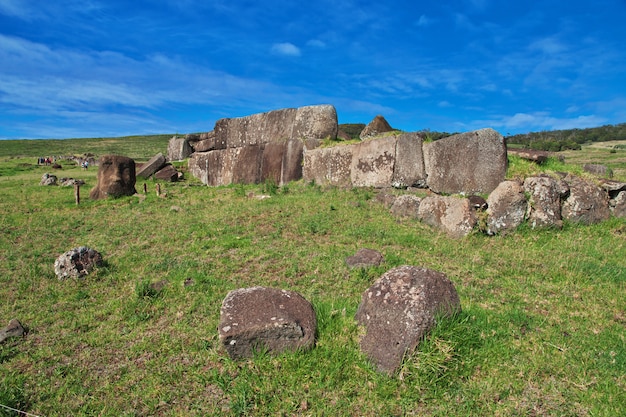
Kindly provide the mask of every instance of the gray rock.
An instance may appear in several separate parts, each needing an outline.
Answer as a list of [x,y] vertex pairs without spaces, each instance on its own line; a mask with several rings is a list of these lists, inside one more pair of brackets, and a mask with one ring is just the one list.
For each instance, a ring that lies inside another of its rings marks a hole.
[[539,164],[546,162],[550,155],[550,153],[546,151],[527,149],[507,149],[507,155],[514,155],[519,157],[523,159],[538,163]]
[[187,139],[174,136],[170,140],[168,144],[167,155],[167,161],[180,161],[185,159],[189,157],[193,151],[192,147]]
[[507,152],[504,138],[499,133],[492,129],[482,129],[476,131],[455,135],[433,142],[424,144],[424,161],[428,188],[437,193],[453,194],[462,193],[466,194],[483,193],[491,193],[505,178],[507,163]]
[[166,160],[162,153],[158,153],[158,154],[154,156],[147,162],[143,164],[136,174],[137,177],[148,178],[165,166]]
[[414,195],[408,194],[404,194],[395,198],[390,208],[390,212],[394,215],[400,217],[408,217],[416,219],[418,218],[418,213],[420,204],[422,199]]
[[355,318],[359,324],[364,326],[366,332],[360,342],[361,349],[380,372],[391,374],[399,368],[405,355],[412,353],[436,323],[436,318],[450,316],[461,310],[460,301],[454,285],[444,274],[424,268],[409,266],[400,266],[387,272],[363,293]]
[[48,173],[44,173],[41,178],[40,185],[48,186],[51,185],[57,185],[57,176]]
[[170,164],[166,164],[165,166],[153,174],[156,179],[164,181],[168,181],[173,182],[178,181],[180,174],[174,166]]
[[488,207],[487,212],[487,234],[491,235],[500,234],[505,234],[514,230],[524,222],[528,206],[523,186],[516,181],[502,181],[497,188],[492,191],[487,200]]
[[578,177],[571,175],[565,176],[564,181],[569,187],[569,194],[562,204],[561,212],[563,219],[578,223],[587,224],[594,224],[605,220],[610,217],[610,212],[608,202],[608,195],[599,187]]
[[4,342],[8,339],[14,337],[20,337],[25,334],[25,330],[21,324],[17,319],[12,319],[4,329],[0,329],[0,344]]
[[102,255],[97,251],[88,247],[82,246],[68,251],[61,255],[55,260],[54,267],[55,273],[59,280],[62,280],[68,278],[80,278],[87,275],[97,266],[101,266],[103,263]]
[[256,349],[265,349],[270,353],[279,353],[285,351],[293,351],[312,347],[315,341],[316,323],[315,313],[311,304],[298,293],[291,291],[261,287],[254,287],[230,291],[221,305],[219,328],[219,338],[222,345],[232,359],[251,358]]
[[604,165],[598,164],[584,164],[583,166],[583,170],[594,175],[607,178],[611,178],[613,177],[613,173],[611,169]]
[[309,150],[306,147],[304,151],[303,172],[303,178],[305,182],[314,182],[320,185],[332,185],[342,187],[349,187],[352,185],[351,180],[351,169],[355,147],[350,145],[326,148],[322,148]]
[[350,168],[351,184],[356,187],[383,187],[390,186],[393,180],[395,163],[397,136],[389,136],[365,141],[354,145],[353,157]]
[[346,258],[346,263],[349,268],[365,268],[369,267],[378,266],[384,261],[384,257],[381,253],[377,251],[372,249],[362,248],[357,251],[355,255]]
[[524,180],[523,189],[529,196],[526,216],[530,225],[532,228],[545,227],[554,227],[561,228],[563,223],[561,216],[561,187],[558,181],[548,176],[539,176],[535,177],[528,177]]
[[475,212],[468,199],[449,196],[429,196],[422,199],[419,205],[417,217],[423,222],[433,227],[443,230],[450,236],[454,238],[461,238],[469,234],[473,229],[477,223],[477,217]]
[[614,199],[610,200],[610,208],[614,216],[620,218],[626,218],[626,191],[621,191]]

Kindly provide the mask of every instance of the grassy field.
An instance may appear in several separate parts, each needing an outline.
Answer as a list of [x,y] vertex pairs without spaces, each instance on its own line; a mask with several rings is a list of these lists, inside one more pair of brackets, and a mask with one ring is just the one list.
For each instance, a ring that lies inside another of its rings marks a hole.
[[[50,141],[43,147],[31,141],[0,141],[0,328],[16,317],[29,329],[26,337],[0,344],[0,404],[41,416],[295,416],[626,416],[626,219],[615,219],[593,226],[566,224],[562,230],[534,231],[524,227],[505,237],[490,237],[477,233],[456,241],[414,220],[393,218],[376,199],[375,189],[340,190],[296,182],[278,189],[270,184],[208,188],[191,178],[177,184],[161,183],[168,197],[156,197],[154,181],[147,181],[147,198],[131,197],[75,204],[72,188],[38,186],[44,167],[36,166],[36,156],[112,152],[143,160],[166,149],[167,139],[102,140]],[[454,283],[461,298],[462,314],[441,323],[392,378],[377,373],[358,350],[360,330],[353,320],[362,292],[387,269],[404,264],[423,266],[445,273]],[[234,362],[220,349],[217,332],[220,305],[229,290],[257,284],[298,291],[314,304],[319,326],[315,349],[273,357],[259,353],[254,359]],[[52,267],[59,254],[83,244],[101,251],[107,263],[83,280],[58,281]],[[376,269],[348,270],[344,259],[366,246],[384,254],[386,263]],[[84,197],[95,183],[96,173],[62,162],[63,169],[55,175],[85,179]],[[576,155],[579,163],[603,162],[626,153],[589,152],[585,149]],[[514,177],[538,171],[536,166],[514,159],[508,175]],[[545,169],[561,170],[581,168],[554,162]],[[272,195],[270,199],[247,198],[249,193]],[[626,162],[611,162],[619,176]],[[0,416],[19,415],[0,408]]]

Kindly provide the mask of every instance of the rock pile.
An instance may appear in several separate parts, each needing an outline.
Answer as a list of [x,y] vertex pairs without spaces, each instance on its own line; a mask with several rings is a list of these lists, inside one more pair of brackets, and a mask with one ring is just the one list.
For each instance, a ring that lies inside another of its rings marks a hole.
[[55,273],[59,280],[63,280],[67,278],[80,278],[89,274],[94,268],[103,264],[103,259],[101,254],[97,251],[88,247],[82,246],[70,250],[62,254],[55,260],[54,267]]

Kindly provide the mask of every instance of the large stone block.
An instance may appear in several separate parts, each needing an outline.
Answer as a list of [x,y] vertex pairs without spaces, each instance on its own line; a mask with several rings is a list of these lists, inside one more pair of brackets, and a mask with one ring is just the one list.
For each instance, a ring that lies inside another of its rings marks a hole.
[[386,187],[391,185],[393,179],[394,173],[396,150],[396,136],[383,137],[383,138],[368,140],[352,146],[354,147],[353,158],[350,169],[351,171],[351,182],[352,186],[361,187]]
[[488,128],[451,136],[431,143],[425,143],[423,148],[428,187],[434,192],[450,194],[463,193],[469,194],[478,193],[491,193],[505,177],[507,164],[507,152],[504,138],[496,131]]
[[307,182],[314,182],[321,185],[333,185],[343,187],[347,187],[351,186],[351,169],[353,158],[354,146],[337,146],[329,148],[321,148],[304,151],[303,174],[303,179]]
[[444,231],[450,236],[456,238],[461,238],[469,234],[476,225],[478,220],[474,209],[468,199],[448,196],[428,196],[421,200],[417,209],[417,218],[426,224]]
[[561,211],[563,219],[578,223],[587,224],[594,224],[605,220],[610,217],[610,212],[608,200],[608,194],[599,187],[578,177],[569,174],[564,178],[564,182],[569,186],[569,194],[562,205]]
[[299,180],[303,178],[303,161],[304,143],[301,141],[296,139],[287,140],[285,147],[285,151],[282,162],[280,186],[290,182]]
[[426,187],[426,173],[424,165],[424,158],[422,149],[423,145],[423,138],[417,133],[404,133],[397,137],[395,156],[395,163],[393,177],[391,185],[397,188],[416,187]]
[[136,174],[137,177],[148,178],[166,165],[166,158],[162,153],[158,153],[149,160],[148,162],[144,163]]
[[178,161],[183,160],[189,157],[193,151],[191,146],[186,138],[180,138],[175,136],[171,138],[168,144],[167,155],[167,160],[172,161]]
[[505,234],[514,230],[524,222],[526,216],[528,205],[523,186],[516,181],[502,181],[491,193],[487,199],[487,227],[486,231],[488,235]]
[[307,106],[298,108],[295,118],[292,132],[289,138],[303,140],[321,140],[329,138],[334,140],[337,136],[338,126],[336,109],[331,105],[317,105],[313,106]]

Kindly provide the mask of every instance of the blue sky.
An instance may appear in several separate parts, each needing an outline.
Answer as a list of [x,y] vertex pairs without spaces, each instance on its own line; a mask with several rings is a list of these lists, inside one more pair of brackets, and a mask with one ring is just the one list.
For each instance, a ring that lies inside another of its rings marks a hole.
[[334,104],[340,123],[367,123],[379,113],[394,127],[407,131],[430,130],[456,132],[492,127],[504,135],[533,131],[589,127],[626,122],[626,0],[566,1],[542,0],[511,1],[465,0],[431,2],[328,0],[309,1],[169,0],[154,1],[82,0],[0,0],[0,138],[51,138],[94,137],[211,131],[219,118],[236,117],[282,108],[318,104]]

